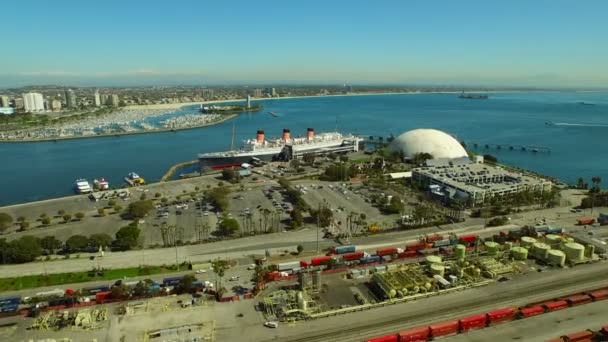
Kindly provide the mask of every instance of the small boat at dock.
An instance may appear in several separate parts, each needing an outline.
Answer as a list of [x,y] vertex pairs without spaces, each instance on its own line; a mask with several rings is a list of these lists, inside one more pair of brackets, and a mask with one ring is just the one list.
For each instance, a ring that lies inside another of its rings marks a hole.
[[81,178],[79,179],[77,179],[75,183],[75,188],[76,192],[81,194],[93,192],[89,182],[85,179]]
[[101,191],[110,189],[109,188],[109,184],[104,178],[94,179],[94,187],[95,189]]
[[134,172],[130,172],[127,177],[124,178],[125,182],[132,186],[144,185],[145,184],[145,180],[138,175],[138,174]]

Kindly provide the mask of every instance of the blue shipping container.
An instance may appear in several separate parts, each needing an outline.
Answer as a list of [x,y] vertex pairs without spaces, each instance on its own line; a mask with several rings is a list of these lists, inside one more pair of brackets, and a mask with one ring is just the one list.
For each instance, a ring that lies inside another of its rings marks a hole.
[[174,286],[180,284],[183,278],[184,277],[172,277],[170,278],[164,278],[163,281],[163,285],[166,286]]
[[109,287],[104,285],[102,286],[91,287],[83,289],[85,291],[86,291],[91,294],[96,294],[96,293],[109,291]]
[[336,247],[335,250],[336,254],[340,254],[351,253],[356,251],[356,247],[354,246],[339,246],[341,247]]
[[378,262],[382,259],[380,258],[382,257],[375,255],[360,259],[360,263],[365,264]]
[[0,298],[0,307],[8,306],[14,304],[19,305],[21,302],[21,297],[19,296],[14,297]]

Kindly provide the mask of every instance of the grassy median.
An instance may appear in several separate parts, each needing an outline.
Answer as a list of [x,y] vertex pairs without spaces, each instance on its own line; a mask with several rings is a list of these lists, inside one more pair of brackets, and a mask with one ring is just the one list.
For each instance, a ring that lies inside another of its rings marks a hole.
[[[109,269],[101,271],[94,271],[66,273],[61,273],[42,275],[37,275],[7,278],[0,278],[0,291],[4,291],[28,289],[42,287],[104,280],[109,281],[127,278],[158,274],[177,272],[176,266],[147,266],[145,267],[138,267],[118,269]],[[188,267],[180,267],[180,271],[184,271]]]

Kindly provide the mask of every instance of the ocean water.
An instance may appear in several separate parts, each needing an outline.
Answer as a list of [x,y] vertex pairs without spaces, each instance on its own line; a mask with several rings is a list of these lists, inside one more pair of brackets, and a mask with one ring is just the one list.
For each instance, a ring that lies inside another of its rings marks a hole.
[[[480,144],[476,152],[485,153],[484,144],[534,145],[551,149],[551,153],[536,153],[505,149],[491,149],[486,152],[497,156],[500,162],[528,169],[573,183],[580,177],[600,176],[608,185],[608,92],[515,92],[491,94],[489,100],[462,100],[451,94],[380,95],[310,98],[259,101],[266,107],[263,112],[243,114],[233,120],[214,126],[184,131],[49,142],[14,144],[0,143],[0,206],[73,194],[74,180],[81,177],[89,179],[104,177],[113,185],[122,184],[124,176],[133,170],[149,181],[157,181],[168,168],[177,163],[196,159],[197,153],[227,150],[230,146],[233,124],[236,131],[235,142],[254,137],[257,129],[264,129],[267,137],[280,136],[282,128],[290,128],[292,136],[305,135],[307,127],[311,127],[320,132],[338,129],[344,133],[380,136],[398,135],[414,128],[433,128],[445,131],[471,146],[473,142]],[[195,105],[175,113],[192,113]],[[277,112],[279,117],[269,116],[268,111]],[[578,102],[591,103],[595,105],[583,105]],[[556,125],[545,125],[551,121]]]

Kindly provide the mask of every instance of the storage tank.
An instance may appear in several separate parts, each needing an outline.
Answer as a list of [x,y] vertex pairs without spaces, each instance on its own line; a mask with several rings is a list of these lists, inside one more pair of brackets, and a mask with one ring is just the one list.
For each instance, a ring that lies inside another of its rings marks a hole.
[[557,250],[553,249],[553,250],[548,251],[548,255],[547,260],[550,265],[563,267],[565,263],[566,257],[565,253],[559,250]]
[[484,243],[488,255],[493,256],[497,255],[498,250],[499,246],[498,243],[490,241],[488,241]]
[[582,261],[584,256],[585,248],[584,246],[578,243],[573,242],[569,242],[564,245],[564,250],[567,260],[575,262]]
[[321,285],[321,273],[320,271],[316,271],[313,273],[312,282],[313,288],[318,289],[320,289]]
[[529,237],[525,236],[521,238],[520,246],[525,248],[529,248],[533,246],[534,243],[536,243],[536,239]]
[[437,264],[433,264],[430,266],[431,274],[434,275],[439,275],[443,277],[443,276],[445,272],[445,268],[443,265]]
[[545,242],[553,248],[557,248],[562,239],[561,238],[559,235],[549,234],[545,236]]
[[590,259],[593,258],[593,255],[595,251],[595,246],[593,245],[587,245],[585,251],[585,257]]
[[544,243],[538,242],[534,244],[533,253],[537,259],[540,259],[545,260],[547,257],[548,253],[551,249],[551,247]]
[[514,259],[520,261],[526,260],[528,257],[528,251],[526,248],[522,247],[513,247],[511,250],[511,254]]
[[431,255],[426,257],[426,261],[428,265],[439,264],[443,263],[442,262],[442,258],[439,256]]
[[297,294],[297,299],[298,305],[301,310],[306,311],[307,309],[307,302],[304,300],[303,295],[303,294],[300,290]]
[[455,253],[455,257],[460,260],[464,259],[466,255],[466,248],[464,245],[460,244],[459,244],[455,246],[454,253]]

